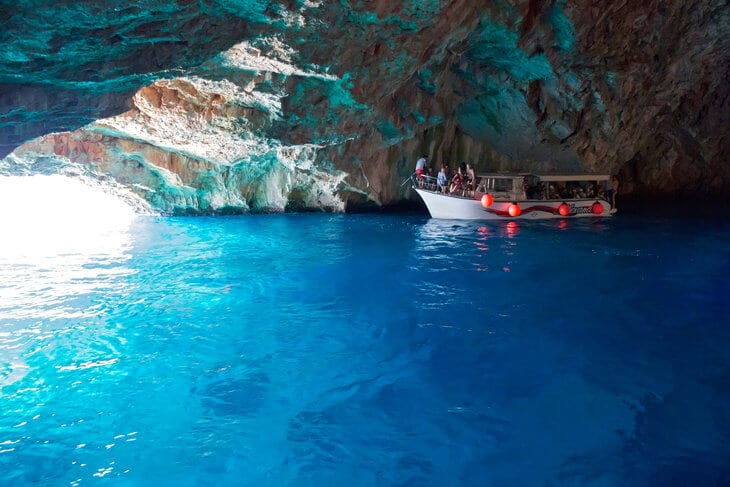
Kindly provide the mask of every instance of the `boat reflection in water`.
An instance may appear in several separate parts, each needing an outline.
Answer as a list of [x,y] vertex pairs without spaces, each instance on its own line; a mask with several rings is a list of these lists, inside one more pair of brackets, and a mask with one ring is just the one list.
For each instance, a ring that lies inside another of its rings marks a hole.
[[[524,223],[516,221],[501,221],[486,225],[460,220],[452,220],[430,219],[424,223],[420,229],[415,252],[420,262],[425,263],[424,271],[444,271],[460,268],[469,262],[477,271],[497,270],[505,272],[510,271],[516,248],[519,244],[519,238]],[[473,254],[464,251],[470,247],[476,250]],[[527,225],[538,229],[540,223],[534,222],[538,225]]]

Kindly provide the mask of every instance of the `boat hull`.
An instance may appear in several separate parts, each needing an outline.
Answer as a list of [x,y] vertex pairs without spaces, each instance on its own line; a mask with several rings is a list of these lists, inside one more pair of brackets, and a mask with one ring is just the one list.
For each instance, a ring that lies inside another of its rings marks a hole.
[[[587,217],[606,217],[611,215],[610,205],[606,200],[599,199],[541,200],[525,200],[516,202],[520,208],[520,214],[512,217],[509,212],[510,207],[515,201],[495,201],[488,207],[483,207],[480,200],[443,194],[418,188],[414,188],[426,205],[432,218],[446,219],[485,220],[574,218]],[[567,203],[570,211],[567,215],[561,215],[558,210],[562,203]],[[598,213],[594,211],[594,206],[597,202],[603,209]]]

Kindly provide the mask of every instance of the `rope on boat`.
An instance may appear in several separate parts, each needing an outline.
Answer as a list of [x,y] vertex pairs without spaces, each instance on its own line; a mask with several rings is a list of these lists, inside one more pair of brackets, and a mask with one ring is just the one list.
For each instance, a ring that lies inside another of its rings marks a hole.
[[413,177],[416,173],[414,172],[406,178],[404,179],[400,186],[402,188],[406,183],[410,181],[413,182]]

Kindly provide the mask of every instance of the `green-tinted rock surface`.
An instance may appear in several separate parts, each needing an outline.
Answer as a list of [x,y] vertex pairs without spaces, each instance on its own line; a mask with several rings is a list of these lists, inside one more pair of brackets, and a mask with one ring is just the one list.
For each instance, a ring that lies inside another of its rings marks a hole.
[[14,159],[29,162],[51,155],[128,183],[161,210],[177,212],[324,208],[330,210],[395,203],[404,196],[399,181],[411,172],[417,154],[428,153],[434,163],[472,161],[478,171],[511,170],[547,172],[595,171],[622,175],[624,191],[642,194],[721,193],[730,190],[728,96],[730,12],[726,2],[616,2],[601,6],[560,1],[450,2],[183,1],[139,3],[114,9],[102,1],[16,3],[0,0],[0,146],[6,152],[37,136],[65,130],[84,129],[35,141],[17,150]]

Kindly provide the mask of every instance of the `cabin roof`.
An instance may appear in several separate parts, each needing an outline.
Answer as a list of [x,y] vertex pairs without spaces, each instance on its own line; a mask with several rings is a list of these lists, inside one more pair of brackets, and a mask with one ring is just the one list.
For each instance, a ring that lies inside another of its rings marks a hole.
[[486,174],[478,174],[476,177],[502,179],[511,179],[523,177],[536,177],[541,181],[549,182],[568,181],[609,181],[612,176],[603,174],[583,174],[561,175],[542,175],[530,173],[488,173]]
[[548,181],[546,182],[555,181],[606,181],[610,180],[611,176],[609,175],[587,174],[576,174],[574,175],[537,175],[541,181]]

